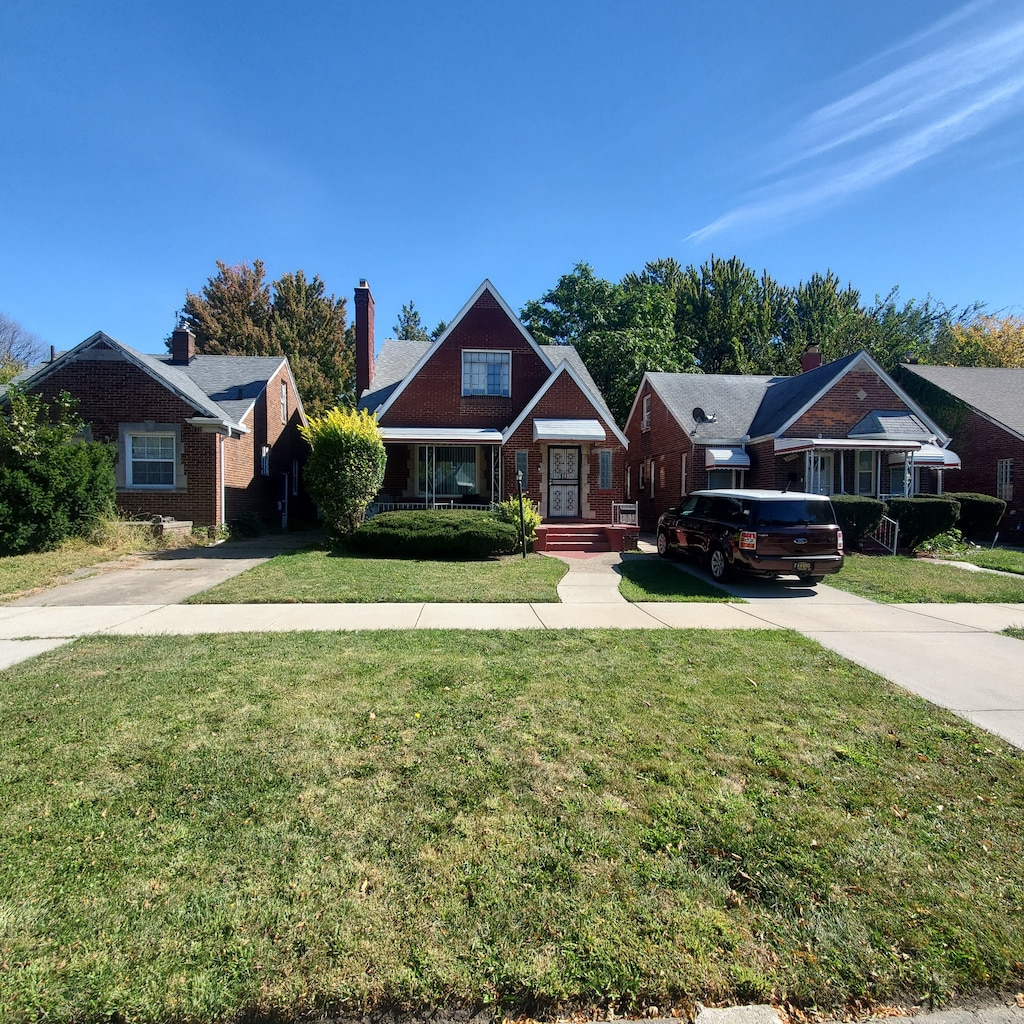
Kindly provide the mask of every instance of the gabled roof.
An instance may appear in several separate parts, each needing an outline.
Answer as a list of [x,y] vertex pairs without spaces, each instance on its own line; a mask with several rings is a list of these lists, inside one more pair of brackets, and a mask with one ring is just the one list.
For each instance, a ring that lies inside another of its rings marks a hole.
[[[55,360],[34,366],[18,375],[14,382],[23,387],[35,385],[91,349],[109,349],[118,353],[193,408],[200,416],[216,420],[229,429],[241,433],[249,431],[241,422],[265,389],[269,381],[287,361],[284,356],[227,356],[197,355],[187,364],[173,364],[170,356],[157,356],[140,352],[102,332],[97,332],[80,344],[58,356]],[[300,415],[305,419],[300,397]]]
[[[432,356],[443,344],[485,292],[489,292],[492,297],[524,339],[534,350],[545,366],[550,370],[554,369],[553,363],[545,354],[544,349],[549,348],[539,346],[489,280],[485,279],[436,341],[428,343],[415,363],[379,404],[376,409],[366,406],[377,413],[378,418],[382,417]],[[374,366],[374,377],[370,385],[376,392],[378,375],[376,366]]]
[[[750,425],[764,398],[767,387],[776,380],[786,379],[765,376],[659,372],[648,372],[644,376],[681,428],[698,443],[710,440],[741,440],[749,433]],[[699,424],[694,420],[693,411],[698,408],[703,410],[709,419]]]
[[374,375],[368,390],[359,399],[357,408],[373,411],[385,402],[431,348],[434,343],[427,341],[417,341],[397,339],[388,339],[383,342],[381,350],[374,363]]
[[560,377],[565,374],[571,378],[590,401],[595,410],[605,419],[615,437],[624,447],[628,449],[628,442],[625,436],[615,423],[614,419],[598,392],[590,388],[578,373],[569,359],[563,359],[560,366],[552,373],[515,420],[503,432],[503,444],[507,442]]
[[901,369],[922,378],[963,402],[979,414],[1024,438],[1024,369],[933,366],[901,363]]

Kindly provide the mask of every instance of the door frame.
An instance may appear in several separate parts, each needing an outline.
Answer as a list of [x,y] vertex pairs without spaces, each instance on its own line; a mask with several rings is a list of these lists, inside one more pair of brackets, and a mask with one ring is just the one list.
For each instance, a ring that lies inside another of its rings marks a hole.
[[[582,464],[582,447],[578,445],[549,445],[547,453],[547,513],[549,518],[581,518]],[[575,504],[576,512],[572,515],[555,515],[552,511],[552,503],[551,498],[552,488],[556,486],[569,487],[573,486],[573,481],[553,480],[551,464],[552,451],[557,450],[575,451],[577,472],[575,483],[576,500]]]

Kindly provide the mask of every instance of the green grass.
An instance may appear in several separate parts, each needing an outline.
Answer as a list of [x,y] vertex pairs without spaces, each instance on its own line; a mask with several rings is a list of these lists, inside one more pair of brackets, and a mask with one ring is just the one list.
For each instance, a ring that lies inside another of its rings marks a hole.
[[84,639],[0,675],[0,1020],[278,1021],[383,1008],[493,1006],[509,1013],[569,1012],[573,1007],[668,1008],[689,1000],[783,1001],[828,1011],[850,1001],[914,1001],[1024,983],[1023,760],[1000,740],[885,683],[809,641],[780,631],[440,632]]
[[1024,640],[1024,628],[1020,627],[1009,627],[1001,632],[1006,635],[1015,638]]
[[1024,551],[1016,549],[995,548],[974,550],[965,555],[951,555],[950,558],[968,561],[974,564],[987,568],[1020,574],[1024,574]]
[[[74,572],[123,555],[144,552],[171,545],[171,541],[159,543],[148,533],[119,520],[112,520],[101,525],[94,540],[68,539],[55,550],[14,556],[0,557],[0,601],[8,601],[36,590],[52,587]],[[191,537],[172,538],[173,546],[186,546],[192,543]]]
[[622,577],[619,587],[620,593],[630,602],[710,602],[735,600],[722,590],[680,570],[670,563],[660,559],[644,558],[631,558],[627,556],[620,564],[619,569]]
[[337,555],[320,549],[281,555],[190,599],[188,603],[280,603],[475,602],[558,602],[557,583],[568,569],[564,562],[540,555],[518,556],[482,561],[425,561]]
[[1024,580],[977,572],[901,556],[879,556],[847,555],[842,571],[827,578],[829,585],[876,601],[888,603],[1024,603]]

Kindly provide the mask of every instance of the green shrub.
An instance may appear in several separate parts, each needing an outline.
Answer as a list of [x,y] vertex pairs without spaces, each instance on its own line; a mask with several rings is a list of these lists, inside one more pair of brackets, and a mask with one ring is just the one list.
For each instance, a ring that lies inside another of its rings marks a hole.
[[525,520],[525,526],[527,549],[532,550],[536,537],[536,531],[542,520],[536,505],[530,498],[523,496],[523,514],[521,519],[519,500],[517,494],[507,500],[495,505],[495,513],[500,521],[512,524],[515,529],[517,538],[522,538],[522,524]]
[[836,514],[837,521],[843,533],[844,547],[853,548],[867,535],[871,533],[878,526],[885,511],[885,504],[880,500],[866,496],[844,495],[833,495],[831,500]]
[[899,540],[902,547],[913,550],[924,542],[951,530],[957,522],[960,512],[960,505],[956,500],[945,496],[934,497],[894,498],[888,503],[887,514],[899,523],[900,533]]
[[513,525],[501,521],[491,512],[462,510],[412,511],[399,510],[379,514],[366,522],[346,540],[348,546],[359,552],[386,557],[463,560],[484,558],[516,551],[520,545],[518,535]]
[[65,392],[50,407],[39,397],[12,389],[0,419],[0,556],[51,549],[70,537],[87,536],[101,519],[113,514],[115,492],[114,451],[110,446],[76,439],[85,426],[74,412],[74,400]]
[[322,417],[313,417],[300,431],[313,448],[304,468],[305,483],[330,531],[337,535],[352,534],[364,519],[366,507],[382,485],[386,461],[386,453],[375,418],[365,411],[344,411],[334,408]]
[[955,527],[947,532],[938,534],[934,537],[924,541],[919,545],[918,550],[937,555],[963,555],[975,549],[974,545],[966,541],[961,531]]
[[943,496],[957,500],[960,505],[960,517],[957,526],[964,536],[970,538],[989,539],[993,536],[1006,509],[1006,501],[993,496],[969,492],[948,492]]

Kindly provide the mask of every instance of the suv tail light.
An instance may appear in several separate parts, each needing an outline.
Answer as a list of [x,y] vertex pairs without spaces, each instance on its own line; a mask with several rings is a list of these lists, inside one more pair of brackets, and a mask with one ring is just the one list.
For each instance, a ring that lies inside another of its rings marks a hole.
[[[756,550],[756,545],[757,535],[756,531],[741,531],[739,539],[739,548],[742,550]],[[840,537],[840,549],[841,547],[841,535]]]
[[842,530],[840,528],[837,532],[837,542],[838,552],[842,553],[844,549],[843,534]]

